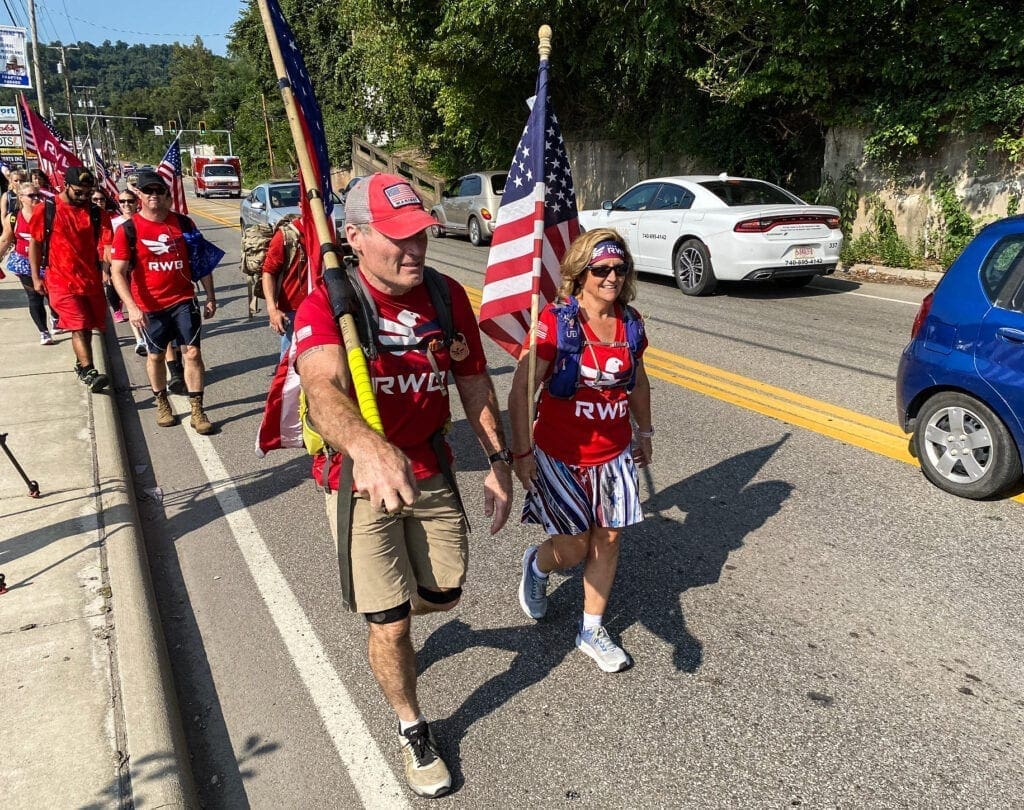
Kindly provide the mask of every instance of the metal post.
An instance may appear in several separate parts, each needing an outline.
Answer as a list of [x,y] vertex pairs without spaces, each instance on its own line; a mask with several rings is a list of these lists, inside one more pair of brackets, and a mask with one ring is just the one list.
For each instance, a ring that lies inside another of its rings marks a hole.
[[45,108],[42,76],[40,62],[36,23],[35,7],[34,0],[28,0],[28,7],[30,23],[33,54],[33,59],[37,90],[37,98],[40,115],[45,115]]

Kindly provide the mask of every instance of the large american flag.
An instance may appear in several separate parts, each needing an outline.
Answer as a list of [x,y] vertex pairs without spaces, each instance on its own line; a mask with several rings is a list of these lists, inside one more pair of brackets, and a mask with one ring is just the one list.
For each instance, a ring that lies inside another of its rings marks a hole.
[[[330,175],[330,164],[321,110],[315,96],[305,64],[293,33],[284,16],[277,0],[267,0],[266,4],[270,15],[274,35],[277,41],[284,61],[286,74],[293,96],[297,104],[297,113],[302,129],[303,135],[323,199],[323,204],[329,225],[333,229]],[[308,262],[310,280],[318,280],[324,271],[319,239],[310,207],[305,181],[300,172],[301,202],[301,224]]]
[[60,134],[50,122],[30,108],[24,94],[20,94],[22,125],[26,150],[33,151],[37,154],[40,166],[48,177],[52,186],[56,189],[63,188],[66,169],[71,166],[82,166],[82,162],[72,147]]
[[180,153],[179,141],[175,139],[167,150],[156,171],[164,180],[171,192],[172,202],[172,209],[182,214],[188,214],[188,209],[182,175],[182,165]]
[[535,290],[539,293],[541,307],[554,298],[560,283],[559,261],[579,232],[576,201],[569,162],[558,121],[548,102],[548,60],[542,59],[530,115],[513,159],[498,213],[486,270],[480,314],[480,328],[494,341],[517,359],[530,328],[531,297]]

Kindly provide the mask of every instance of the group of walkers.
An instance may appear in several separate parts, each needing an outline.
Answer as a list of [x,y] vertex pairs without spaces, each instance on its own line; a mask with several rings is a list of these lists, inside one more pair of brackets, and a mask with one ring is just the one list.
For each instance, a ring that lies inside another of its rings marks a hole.
[[[143,172],[117,196],[117,216],[111,201],[97,187],[95,176],[88,167],[72,166],[65,171],[63,191],[53,195],[42,172],[34,169],[30,178],[14,171],[9,178],[11,191],[3,197],[3,232],[0,238],[0,255],[7,251],[6,267],[20,279],[28,298],[30,315],[39,331],[41,345],[53,344],[52,331],[70,332],[77,377],[95,394],[107,387],[110,381],[93,363],[93,332],[105,332],[108,303],[115,322],[129,322],[136,340],[136,353],[147,357],[147,372],[153,391],[159,426],[168,427],[178,423],[168,398],[168,390],[188,395],[191,426],[202,435],[214,431],[203,404],[203,364],[200,347],[202,318],[194,289],[184,231],[196,230],[190,219],[172,212],[170,190],[157,172]],[[212,278],[201,279],[206,296],[203,312],[208,319],[217,311]],[[45,307],[48,300],[52,315],[48,323]]]
[[[307,406],[304,429],[317,442],[312,466],[337,548],[343,603],[367,621],[369,666],[396,716],[407,784],[418,796],[438,796],[450,790],[451,776],[419,701],[411,616],[454,609],[464,592],[469,556],[468,521],[446,435],[451,425],[449,380],[453,381],[466,417],[488,461],[483,508],[492,535],[503,529],[512,508],[514,475],[526,492],[521,522],[542,526],[547,539],[524,552],[517,599],[528,618],[543,621],[548,611],[549,574],[583,564],[583,603],[574,642],[605,673],[624,671],[634,662],[603,626],[625,528],[642,520],[637,470],[652,459],[651,387],[642,361],[647,344],[643,320],[631,306],[637,277],[628,248],[615,230],[597,229],[579,236],[562,259],[559,297],[542,311],[536,333],[536,373],[531,380],[525,352],[514,374],[508,405],[511,435],[507,438],[473,309],[461,284],[425,265],[431,217],[406,179],[379,173],[359,181],[347,194],[345,236],[353,257],[343,272],[344,288],[359,304],[365,352],[384,432],[369,427],[357,405],[352,374],[329,287],[312,278],[304,250],[280,228],[266,253],[262,282],[270,323],[300,379]],[[118,196],[120,218],[89,202],[96,183],[87,169],[72,168],[48,218],[38,212],[41,190],[28,180],[16,186],[21,207],[2,239],[18,239],[7,266],[23,280],[35,321],[47,293],[62,327],[71,331],[78,377],[95,393],[109,382],[92,365],[91,332],[105,330],[104,274],[109,273],[112,308],[137,331],[146,349],[147,369],[160,427],[177,421],[167,394],[166,351],[180,346],[193,429],[204,434],[214,430],[203,409],[202,318],[214,316],[217,306],[211,275],[200,280],[206,296],[202,310],[196,297],[184,235],[196,226],[171,210],[168,188],[159,174],[144,172]],[[530,424],[531,403],[538,396],[536,419]]]

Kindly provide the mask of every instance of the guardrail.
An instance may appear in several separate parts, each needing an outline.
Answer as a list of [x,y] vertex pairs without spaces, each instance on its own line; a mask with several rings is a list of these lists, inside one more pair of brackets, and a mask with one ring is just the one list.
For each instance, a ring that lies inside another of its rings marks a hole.
[[354,135],[352,141],[352,176],[371,174],[378,171],[395,174],[406,178],[422,197],[425,205],[428,209],[439,201],[445,185],[444,180],[421,170],[405,161]]

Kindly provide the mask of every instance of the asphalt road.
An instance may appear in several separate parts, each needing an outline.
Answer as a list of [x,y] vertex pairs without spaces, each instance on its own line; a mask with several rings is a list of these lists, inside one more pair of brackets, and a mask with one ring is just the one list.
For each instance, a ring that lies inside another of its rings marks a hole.
[[[628,533],[607,623],[637,661],[628,673],[606,676],[572,646],[581,597],[579,571],[553,578],[551,615],[539,624],[522,616],[515,595],[522,550],[541,536],[514,521],[495,538],[485,535],[480,484],[487,463],[459,413],[453,436],[466,500],[473,518],[470,578],[462,605],[451,614],[416,620],[422,702],[453,768],[456,792],[431,806],[493,807],[1012,806],[1024,795],[1020,502],[966,502],[940,492],[902,459],[894,417],[894,373],[923,289],[824,280],[796,293],[736,284],[709,299],[685,299],[667,279],[643,278],[638,301],[660,360],[653,384],[655,437],[646,522]],[[322,500],[308,478],[308,458],[294,450],[257,459],[252,445],[278,346],[263,316],[249,322],[238,256],[237,201],[192,201],[194,219],[229,255],[216,275],[221,309],[204,329],[208,413],[221,429],[213,438],[198,437],[188,427],[157,428],[142,361],[134,356],[125,326],[118,327],[130,391],[121,398],[156,585],[202,799],[206,807],[398,807],[422,803],[404,789],[394,721],[367,669],[363,620],[341,612]],[[429,261],[478,292],[487,252],[459,238],[430,241]],[[503,402],[513,369],[508,357],[487,343],[495,380]]]

